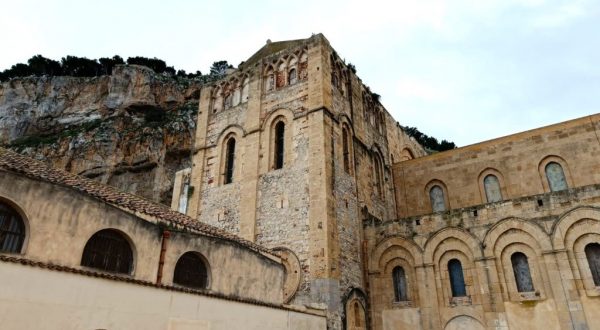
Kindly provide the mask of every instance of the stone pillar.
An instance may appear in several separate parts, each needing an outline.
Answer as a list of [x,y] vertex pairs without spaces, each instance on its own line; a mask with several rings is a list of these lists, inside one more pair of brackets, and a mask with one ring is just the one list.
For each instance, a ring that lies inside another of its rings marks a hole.
[[203,189],[202,182],[204,174],[205,160],[206,137],[208,124],[208,116],[209,116],[212,87],[208,87],[201,90],[197,119],[197,123],[193,157],[192,158],[191,180],[190,180],[192,192],[189,198],[187,211],[187,215],[197,220],[200,210],[201,200],[201,193]]
[[422,328],[425,330],[434,330],[441,329],[441,323],[440,319],[438,301],[435,277],[434,264],[427,264],[422,266],[418,266],[416,269],[418,290],[419,298],[419,302],[421,313]]
[[569,263],[567,250],[555,250],[555,251],[544,253],[543,258],[547,268],[550,285],[552,290],[559,320],[562,329],[575,329],[580,330],[589,329],[573,276],[572,270]]
[[256,225],[257,213],[256,208],[258,192],[259,159],[260,151],[260,123],[262,83],[262,79],[261,68],[253,79],[250,77],[248,106],[246,112],[246,119],[244,129],[246,135],[243,139],[243,151],[242,168],[240,182],[240,195],[242,196],[240,200],[240,236],[243,238],[253,242],[256,240]]

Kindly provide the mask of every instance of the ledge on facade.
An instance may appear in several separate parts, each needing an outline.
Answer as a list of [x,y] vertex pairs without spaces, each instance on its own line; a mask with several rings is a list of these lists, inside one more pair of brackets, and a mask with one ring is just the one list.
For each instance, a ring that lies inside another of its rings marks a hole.
[[[418,224],[421,219],[428,217],[441,217],[447,219],[453,218],[470,217],[475,218],[479,216],[483,210],[487,211],[497,209],[517,207],[523,207],[524,204],[532,204],[534,208],[539,209],[547,208],[553,204],[558,203],[562,206],[571,204],[571,202],[580,200],[580,195],[587,192],[597,192],[597,195],[600,196],[600,184],[594,184],[572,188],[564,190],[520,197],[505,200],[497,202],[480,204],[461,208],[451,209],[443,212],[439,212],[417,215],[374,223],[371,225],[385,225],[395,222],[413,222]],[[372,224],[365,221],[365,225]]]
[[321,316],[325,316],[325,312],[317,308],[266,302],[260,300],[224,294],[206,289],[193,289],[180,286],[168,285],[141,280],[136,279],[132,276],[123,274],[115,274],[92,270],[89,268],[82,269],[66,266],[36,261],[7,254],[0,254],[0,262],[19,264],[26,266],[35,267],[52,271],[56,271],[75,274],[84,276],[93,277],[122,282],[143,286],[172,291],[209,297],[266,307],[291,311],[308,314]]

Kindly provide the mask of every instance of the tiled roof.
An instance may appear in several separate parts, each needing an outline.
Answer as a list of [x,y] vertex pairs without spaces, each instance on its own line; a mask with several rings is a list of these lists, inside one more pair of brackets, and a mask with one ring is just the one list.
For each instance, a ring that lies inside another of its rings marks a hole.
[[[181,213],[172,210],[166,206],[150,201],[139,196],[123,192],[115,188],[90,179],[79,176],[66,171],[53,168],[39,161],[21,155],[8,149],[0,148],[0,168],[9,171],[21,174],[33,179],[40,180],[74,189],[80,192],[129,212],[141,218],[145,215],[158,220],[160,222],[209,237],[213,237],[236,243],[254,251],[265,253],[276,256],[278,254],[269,249],[246,240],[213,226],[203,223]],[[149,221],[152,219],[144,219]]]

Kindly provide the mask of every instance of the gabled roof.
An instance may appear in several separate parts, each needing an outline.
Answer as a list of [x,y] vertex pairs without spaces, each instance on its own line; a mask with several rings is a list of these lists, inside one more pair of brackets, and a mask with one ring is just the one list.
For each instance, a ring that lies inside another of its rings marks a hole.
[[257,252],[265,253],[276,256],[272,250],[241,238],[216,227],[203,223],[181,213],[172,210],[164,205],[153,202],[139,196],[123,192],[115,188],[87,178],[76,175],[66,171],[53,168],[39,161],[21,155],[8,149],[0,148],[0,169],[21,174],[32,179],[39,180],[73,189],[106,203],[112,205],[147,221],[152,222],[157,221],[171,227],[175,227],[205,236],[217,238],[236,243]]
[[301,39],[272,42],[269,39],[266,44],[249,58],[241,65],[240,65],[239,69],[243,69],[248,67],[254,64],[263,58],[270,55],[278,52],[287,48],[290,48],[298,46],[302,44],[308,40],[308,39]]

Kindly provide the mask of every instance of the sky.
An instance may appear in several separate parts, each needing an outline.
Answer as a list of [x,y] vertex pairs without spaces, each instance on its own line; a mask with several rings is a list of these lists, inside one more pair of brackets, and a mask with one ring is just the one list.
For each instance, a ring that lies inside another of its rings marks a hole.
[[503,0],[325,1],[304,0],[300,1],[203,1],[199,0],[141,1],[32,1],[22,0],[3,3],[0,17],[0,71],[38,54],[57,60],[66,55],[84,56],[90,58],[109,57],[115,55],[157,57],[178,69],[207,72],[213,61],[224,60],[236,65],[248,58],[269,39],[273,41],[306,38],[315,33],[323,33],[342,58],[356,66],[359,77],[379,95],[384,106],[404,126],[415,126],[425,133],[440,139],[447,139],[461,146],[600,112],[600,0]]

